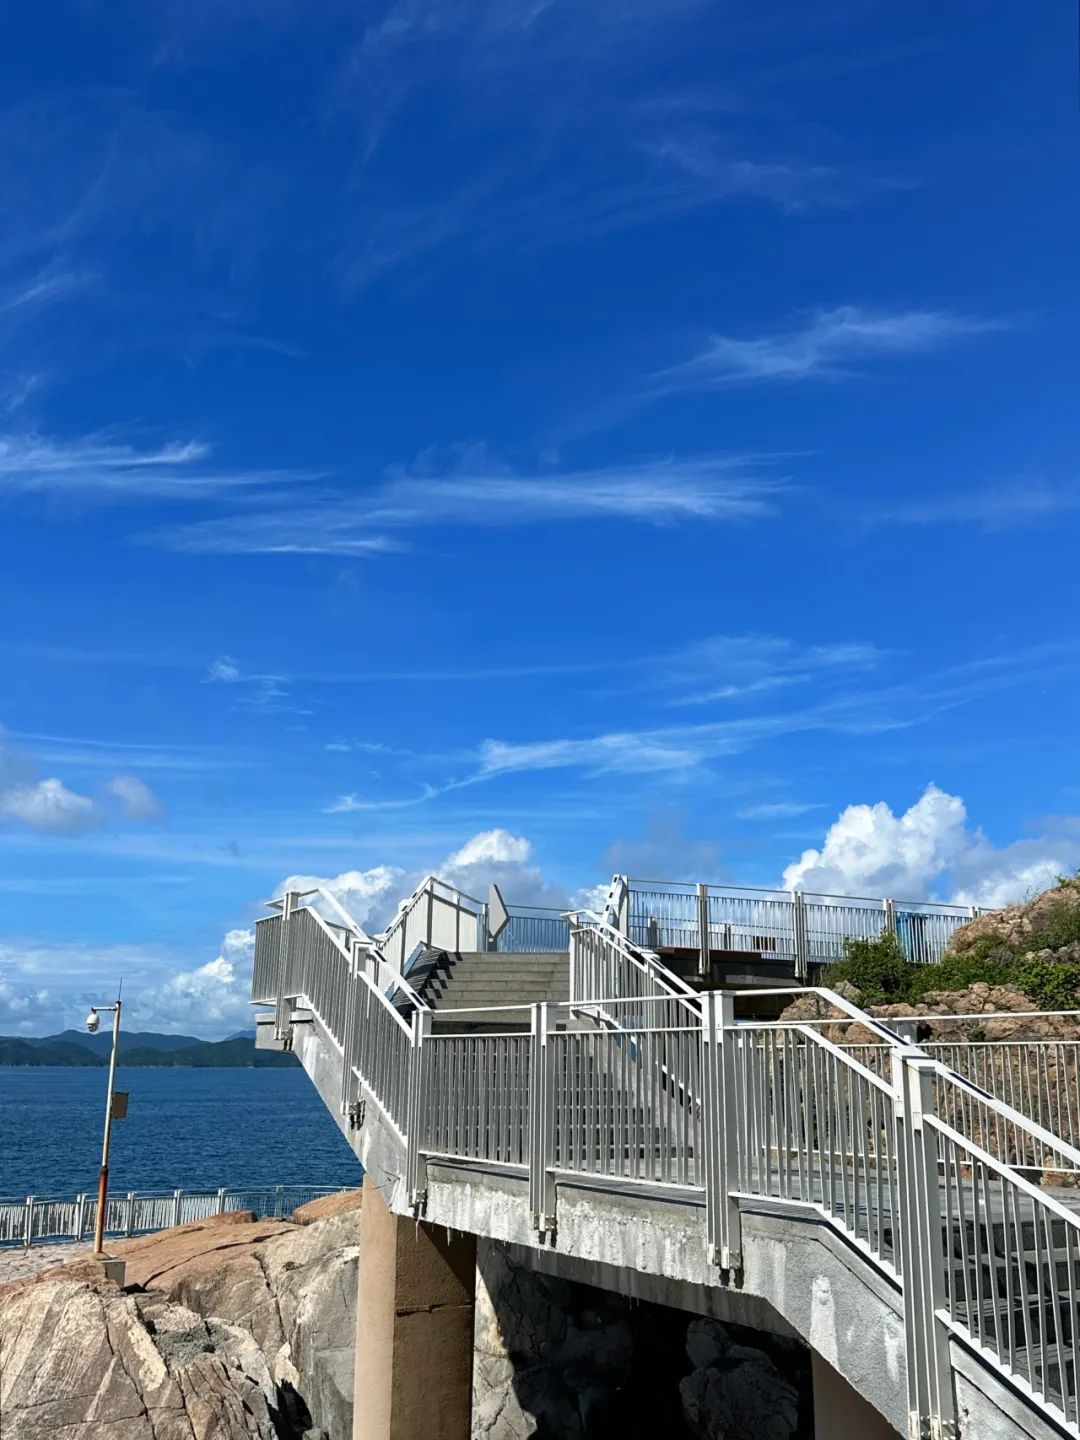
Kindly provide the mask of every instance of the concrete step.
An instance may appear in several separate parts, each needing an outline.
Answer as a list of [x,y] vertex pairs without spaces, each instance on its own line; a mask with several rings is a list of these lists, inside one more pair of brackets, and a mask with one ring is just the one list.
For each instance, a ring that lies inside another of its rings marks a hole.
[[462,978],[480,976],[513,976],[539,974],[548,974],[569,969],[568,962],[541,958],[523,961],[502,959],[495,956],[492,961],[476,961],[462,960],[435,967],[435,973]]
[[[498,1009],[502,1014],[490,1024],[507,1028],[527,1028],[530,1022],[529,1006],[544,1001],[562,1002],[569,998],[569,955],[564,952],[528,952],[524,953],[468,952],[460,954],[432,950],[418,958],[411,977],[419,992],[434,1013],[437,1022],[441,1011]],[[450,1020],[456,1026],[481,1029],[482,1021]]]

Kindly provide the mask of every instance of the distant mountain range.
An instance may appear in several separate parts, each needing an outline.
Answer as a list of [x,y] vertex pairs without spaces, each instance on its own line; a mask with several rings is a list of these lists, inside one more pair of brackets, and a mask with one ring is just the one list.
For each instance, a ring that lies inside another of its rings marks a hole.
[[[241,1067],[274,1068],[298,1064],[294,1055],[256,1049],[252,1032],[235,1034],[222,1041],[212,1042],[185,1035],[121,1031],[118,1064],[127,1067]],[[111,1048],[111,1033],[90,1034],[70,1028],[56,1035],[41,1037],[0,1037],[0,1065],[101,1067],[107,1065]]]

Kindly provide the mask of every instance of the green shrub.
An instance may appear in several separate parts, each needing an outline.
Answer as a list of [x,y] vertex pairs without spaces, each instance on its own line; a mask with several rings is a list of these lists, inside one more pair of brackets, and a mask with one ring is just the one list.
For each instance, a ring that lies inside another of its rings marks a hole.
[[[1064,962],[1017,959],[996,936],[982,936],[963,954],[946,954],[938,963],[922,966],[912,964],[895,935],[887,932],[875,940],[849,938],[845,940],[845,959],[829,967],[823,979],[831,988],[845,981],[860,991],[866,1004],[900,1003],[917,1004],[930,992],[957,992],[979,983],[1016,988],[1044,1010],[1075,1009],[1080,988],[1080,965]],[[1034,939],[1024,943],[1034,946]]]
[[938,962],[922,966],[908,966],[911,972],[907,991],[909,999],[920,1000],[931,991],[958,991],[980,982],[999,985],[1007,982],[1011,959],[1005,951],[1004,956],[998,947],[987,951],[982,947],[975,947],[961,954],[947,954]]
[[1019,962],[1011,968],[1009,983],[1028,996],[1042,1009],[1051,1011],[1074,1009],[1077,1003],[1077,989],[1080,984],[1080,968],[1073,964],[1042,961]]
[[829,967],[826,976],[831,987],[844,981],[861,991],[867,1003],[889,1003],[904,1000],[912,967],[895,935],[886,932],[877,940],[845,938],[845,959]]

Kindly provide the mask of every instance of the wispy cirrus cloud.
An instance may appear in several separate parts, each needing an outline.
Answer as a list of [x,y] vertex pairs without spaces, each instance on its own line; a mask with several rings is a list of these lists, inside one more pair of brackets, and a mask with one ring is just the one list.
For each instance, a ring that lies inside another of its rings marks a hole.
[[546,473],[497,470],[482,453],[473,461],[467,457],[450,470],[391,471],[385,482],[363,493],[323,494],[317,507],[261,506],[259,511],[165,528],[140,538],[165,548],[196,553],[285,553],[360,556],[402,549],[406,533],[436,525],[493,528],[610,518],[639,523],[665,525],[695,520],[733,523],[764,519],[776,514],[779,497],[791,486],[783,479],[767,473],[766,457],[701,456],[638,461],[592,469]]
[[712,636],[665,656],[659,666],[652,665],[651,687],[670,691],[667,703],[672,706],[699,706],[722,701],[736,701],[815,682],[849,681],[854,674],[871,670],[886,658],[882,650],[870,642],[855,641],[803,644],[784,637],[750,634]]
[[879,735],[923,724],[932,716],[967,705],[987,695],[1063,675],[1075,675],[1080,668],[1080,643],[1069,641],[1047,643],[952,666],[892,683],[870,685],[856,681],[833,694],[782,710],[745,714],[692,725],[657,726],[645,729],[533,742],[484,741],[478,750],[479,768],[469,783],[515,772],[584,768],[595,772],[640,773],[689,770],[712,760],[746,752],[761,743],[787,735],[817,732],[843,736]]
[[741,151],[734,140],[715,127],[698,124],[686,129],[673,131],[643,144],[644,153],[668,169],[672,182],[670,205],[676,209],[679,195],[673,183],[681,178],[685,205],[740,200],[764,202],[791,216],[846,206],[876,191],[897,187],[895,182],[880,181],[842,165],[790,155],[780,158],[757,147],[755,153]]
[[875,359],[931,353],[961,341],[1005,328],[1005,321],[936,310],[920,309],[881,311],[846,305],[812,312],[803,324],[791,329],[750,338],[714,334],[700,354],[652,376],[654,393],[712,389],[745,384],[790,383],[814,379],[833,380],[854,375],[862,364]]
[[91,272],[68,269],[51,264],[33,273],[11,281],[0,289],[0,314],[10,314],[48,304],[66,297],[85,288],[96,278]]
[[[808,696],[803,704],[768,710],[746,710],[693,724],[663,724],[614,731],[528,740],[485,739],[472,751],[472,767],[403,800],[359,801],[355,795],[344,797],[340,810],[421,804],[424,800],[524,773],[582,771],[591,776],[664,775],[678,780],[713,762],[746,753],[765,743],[793,735],[818,733],[844,737],[875,736],[919,726],[935,716],[1007,690],[1075,675],[1080,668],[1080,643],[1069,641],[1042,644],[886,683],[868,684],[865,676],[850,675],[844,685]],[[743,818],[769,818],[763,813]]]
[[[351,287],[366,286],[395,268],[413,266],[435,253],[534,250],[633,229],[725,205],[767,206],[791,217],[864,200],[894,184],[863,172],[841,137],[778,114],[755,90],[774,88],[761,64],[765,52],[804,46],[817,28],[816,18],[792,11],[780,33],[746,16],[719,16],[701,0],[632,0],[616,10],[538,0],[533,3],[420,4],[407,0],[366,23],[360,41],[346,51],[328,106],[328,127],[359,129],[362,161],[386,201],[348,230],[343,263]],[[392,168],[397,146],[433,104],[453,118],[427,151],[427,162],[403,193]],[[512,152],[491,151],[482,166],[460,164],[464,145],[505,125],[511,109]],[[669,77],[691,74],[697,78],[682,86]]]
[[55,492],[77,495],[84,499],[144,500],[193,499],[286,484],[315,477],[305,472],[214,467],[209,462],[213,447],[201,441],[189,440],[147,446],[101,434],[62,439],[30,433],[0,433],[0,498],[6,494]]
[[290,677],[277,673],[245,674],[230,656],[222,655],[212,662],[203,678],[206,683],[227,685],[235,688],[238,706],[262,714],[278,714],[287,713],[304,715],[312,713],[310,706],[297,705],[291,698]]
[[736,818],[751,821],[768,821],[776,819],[795,818],[822,807],[819,802],[778,801],[761,803],[742,807],[736,811]]
[[1076,485],[1055,485],[1038,478],[1016,480],[1006,484],[977,490],[932,496],[885,506],[878,514],[869,517],[871,523],[889,524],[932,525],[953,523],[978,526],[989,532],[1020,525],[1034,525],[1047,522],[1064,513],[1080,509],[1080,488]]

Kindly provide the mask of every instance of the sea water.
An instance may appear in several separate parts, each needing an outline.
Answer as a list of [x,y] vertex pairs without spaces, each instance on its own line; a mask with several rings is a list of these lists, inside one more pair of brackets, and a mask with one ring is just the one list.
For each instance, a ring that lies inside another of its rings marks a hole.
[[[110,1171],[110,1192],[286,1185],[348,1186],[360,1183],[359,1165],[302,1068],[291,1069],[213,1068],[118,1068],[115,1089],[130,1092],[128,1118],[113,1123]],[[0,1197],[62,1196],[95,1191],[100,1161],[107,1081],[105,1068],[0,1067]]]

